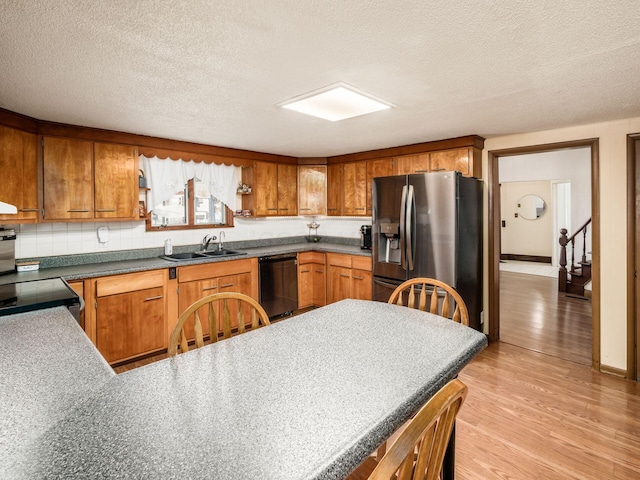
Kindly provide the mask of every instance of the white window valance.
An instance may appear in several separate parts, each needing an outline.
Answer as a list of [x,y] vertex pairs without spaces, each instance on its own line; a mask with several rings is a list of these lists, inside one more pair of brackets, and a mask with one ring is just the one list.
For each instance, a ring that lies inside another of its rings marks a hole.
[[147,195],[148,209],[152,210],[154,206],[159,205],[163,202],[168,200],[177,192],[183,189],[188,180],[195,178],[208,185],[212,195],[233,209],[235,205],[238,177],[238,168],[234,166],[221,165],[212,163],[189,161],[178,159],[151,157],[140,156],[140,162],[150,189]]

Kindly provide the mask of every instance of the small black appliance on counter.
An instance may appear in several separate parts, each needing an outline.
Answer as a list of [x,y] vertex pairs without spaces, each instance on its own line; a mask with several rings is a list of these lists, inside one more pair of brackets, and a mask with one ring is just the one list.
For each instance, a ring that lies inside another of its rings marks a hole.
[[372,225],[362,225],[360,229],[360,245],[361,249],[371,249],[372,245],[372,237],[371,233]]

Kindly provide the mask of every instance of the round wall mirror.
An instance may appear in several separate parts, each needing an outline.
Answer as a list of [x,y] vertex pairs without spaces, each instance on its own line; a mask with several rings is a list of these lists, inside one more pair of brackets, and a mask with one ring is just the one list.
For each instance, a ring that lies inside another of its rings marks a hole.
[[523,196],[518,202],[517,207],[518,216],[528,220],[535,220],[544,214],[546,209],[546,205],[543,199],[536,195],[531,194]]

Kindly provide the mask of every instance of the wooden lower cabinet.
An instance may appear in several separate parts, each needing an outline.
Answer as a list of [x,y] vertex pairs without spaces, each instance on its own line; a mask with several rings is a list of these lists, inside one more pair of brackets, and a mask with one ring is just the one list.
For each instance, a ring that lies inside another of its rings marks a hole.
[[326,284],[325,261],[325,254],[318,252],[302,252],[298,254],[298,308],[304,308],[312,306],[320,307],[326,305]]
[[[257,259],[253,258],[200,265],[187,266],[178,268],[178,305],[179,315],[183,312],[192,304],[198,300],[212,294],[222,292],[236,292],[245,294],[258,301],[257,272]],[[210,334],[208,319],[209,314],[208,307],[204,307],[199,310],[200,319],[205,337]],[[237,303],[229,300],[228,304],[232,328],[237,328]],[[189,322],[184,326],[188,338],[193,340],[193,325]],[[251,320],[249,307],[245,306],[244,316],[248,324]],[[221,305],[214,304],[215,313],[219,316]]]
[[162,350],[167,348],[166,321],[166,270],[157,270],[153,271],[105,277],[91,281],[95,292],[95,345],[109,363],[114,364],[140,356]]
[[326,253],[327,265],[327,304],[332,303],[343,299],[350,298],[368,300],[372,300],[372,277],[371,258],[362,256]]

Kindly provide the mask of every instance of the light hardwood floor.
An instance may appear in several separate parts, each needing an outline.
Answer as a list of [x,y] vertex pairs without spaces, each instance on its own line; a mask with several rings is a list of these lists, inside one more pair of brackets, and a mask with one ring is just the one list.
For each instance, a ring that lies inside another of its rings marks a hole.
[[557,293],[557,278],[502,271],[500,275],[500,341],[587,365],[591,365],[592,339],[592,313],[590,300],[581,299]]
[[491,345],[466,367],[458,377],[469,387],[468,397],[459,414],[457,426],[456,471],[458,480],[475,479],[640,479],[640,384],[593,371],[587,366],[499,342]]

